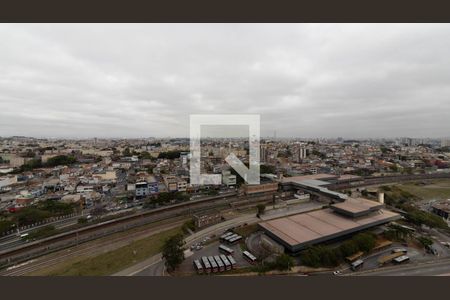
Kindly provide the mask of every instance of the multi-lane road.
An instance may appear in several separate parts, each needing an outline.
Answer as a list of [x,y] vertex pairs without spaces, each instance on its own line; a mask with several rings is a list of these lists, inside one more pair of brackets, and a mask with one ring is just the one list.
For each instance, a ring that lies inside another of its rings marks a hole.
[[[37,229],[47,226],[51,225],[55,227],[56,229],[60,229],[77,224],[79,219],[81,215],[75,215],[75,216],[47,223],[27,229],[20,231],[20,234],[28,233]],[[18,233],[16,234],[12,234],[8,236],[0,238],[0,251],[3,250],[16,247],[22,245],[26,244],[27,242],[26,240],[21,238]],[[87,215],[88,213],[83,214]]]
[[357,276],[450,276],[450,259],[442,259],[440,260],[432,261],[424,263],[412,264],[407,264],[402,266],[388,267],[375,270],[368,272],[363,272],[351,274]]

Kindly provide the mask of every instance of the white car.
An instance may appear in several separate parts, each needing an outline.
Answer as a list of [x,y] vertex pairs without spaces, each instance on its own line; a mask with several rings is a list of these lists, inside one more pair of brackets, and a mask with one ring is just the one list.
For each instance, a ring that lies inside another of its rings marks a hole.
[[333,274],[334,275],[338,275],[342,274],[341,271],[337,270],[338,271],[334,271]]

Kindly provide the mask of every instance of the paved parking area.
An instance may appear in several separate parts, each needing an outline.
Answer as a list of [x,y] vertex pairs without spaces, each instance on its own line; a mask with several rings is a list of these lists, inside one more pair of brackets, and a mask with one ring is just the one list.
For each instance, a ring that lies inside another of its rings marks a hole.
[[[187,275],[195,273],[193,266],[193,261],[196,259],[201,259],[202,256],[213,256],[222,254],[218,249],[220,243],[219,241],[215,241],[198,250],[193,250],[192,255],[186,258],[179,268],[179,271],[177,271],[180,275],[185,274]],[[224,244],[228,247],[234,250],[233,258],[234,258],[237,264],[237,268],[247,267],[251,266],[243,257],[241,248],[239,244],[234,245],[230,245]]]

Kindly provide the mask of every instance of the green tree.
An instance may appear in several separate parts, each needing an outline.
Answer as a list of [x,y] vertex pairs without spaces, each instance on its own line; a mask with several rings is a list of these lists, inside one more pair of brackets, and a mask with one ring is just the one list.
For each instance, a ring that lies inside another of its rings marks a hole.
[[180,157],[180,155],[181,151],[169,151],[167,152],[163,152],[159,153],[158,158],[163,159],[175,159]]
[[354,241],[352,240],[348,240],[343,243],[339,246],[341,252],[344,257],[350,256],[358,252],[359,250],[358,244]]
[[368,233],[358,233],[353,239],[353,240],[358,246],[359,250],[364,252],[368,252],[374,248],[376,244],[376,240],[374,236],[372,234]]
[[408,212],[406,216],[406,219],[411,222],[418,225],[424,224],[430,227],[443,228],[443,229],[448,228],[448,226],[446,222],[441,218],[431,213],[420,210],[411,206],[407,206],[403,208]]
[[50,225],[46,225],[46,226],[36,229],[30,232],[28,236],[24,239],[28,239],[32,240],[45,238],[55,234],[58,233],[58,232],[55,227],[56,226]]
[[45,211],[49,212],[53,215],[67,215],[72,213],[75,207],[71,204],[64,203],[56,201],[50,200],[45,200],[44,202],[40,203],[39,202],[38,208]]
[[127,156],[125,157],[131,156],[131,153],[129,147],[127,147],[123,150],[122,155],[123,156]]
[[0,220],[0,234],[1,234],[8,231],[12,229],[14,224],[12,221],[6,220]]
[[191,231],[195,231],[195,223],[193,219],[191,219],[187,221],[183,224],[182,229],[182,230],[184,234],[188,234],[190,230]]
[[162,248],[162,256],[165,261],[165,264],[168,270],[174,270],[183,262],[184,258],[184,240],[182,234],[178,234],[173,236],[166,240]]
[[293,258],[287,254],[283,253],[277,257],[274,263],[274,268],[281,271],[287,270],[291,270],[291,269],[295,264],[295,262]]
[[86,217],[81,217],[77,220],[78,224],[86,224],[88,221]]
[[140,153],[139,156],[140,159],[148,159],[153,160],[153,158],[149,152],[145,151],[144,151]]
[[77,162],[76,158],[74,156],[60,155],[48,159],[44,166],[49,167],[53,167],[63,165],[71,165]]
[[52,215],[50,212],[46,211],[33,207],[25,207],[16,212],[13,217],[13,221],[19,223],[19,226],[25,225],[29,225],[42,221],[47,218],[51,217]]
[[432,245],[433,243],[433,241],[429,238],[422,236],[418,237],[417,239],[424,247],[428,247]]
[[39,159],[32,159],[28,161],[20,167],[19,172],[23,172],[30,171],[37,168],[41,168],[43,165],[41,160]]
[[267,165],[263,164],[265,165],[260,165],[260,173],[263,174],[275,174],[276,171],[275,166],[269,165]]

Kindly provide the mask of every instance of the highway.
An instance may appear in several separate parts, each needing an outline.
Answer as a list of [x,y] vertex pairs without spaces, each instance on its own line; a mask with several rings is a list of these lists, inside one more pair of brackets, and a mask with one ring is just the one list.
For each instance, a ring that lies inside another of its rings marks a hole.
[[[55,226],[56,229],[60,229],[77,224],[79,219],[82,215],[76,215],[76,216],[51,222],[20,231],[20,234],[24,234],[43,227],[51,225]],[[0,251],[26,244],[27,242],[19,237],[16,233],[5,237],[0,238]]]
[[408,264],[400,266],[382,268],[378,270],[376,270],[365,272],[360,272],[352,274],[354,276],[450,276],[450,259],[443,259],[435,261],[425,263],[413,264]]

